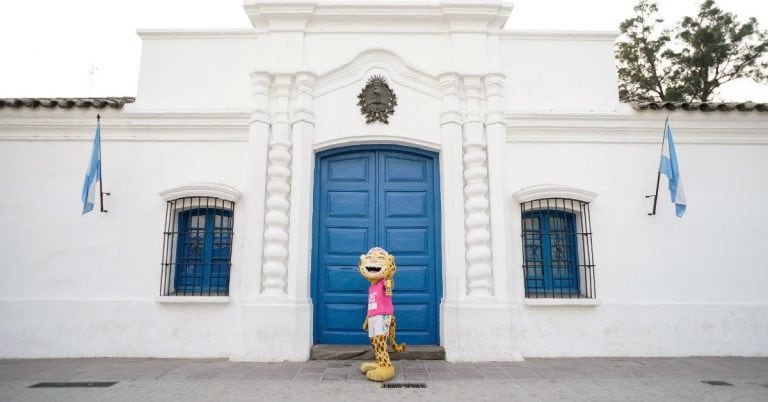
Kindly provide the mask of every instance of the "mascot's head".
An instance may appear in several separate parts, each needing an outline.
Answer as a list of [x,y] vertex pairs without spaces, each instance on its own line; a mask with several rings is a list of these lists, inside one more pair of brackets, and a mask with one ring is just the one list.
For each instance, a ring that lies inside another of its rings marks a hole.
[[375,284],[382,279],[390,279],[394,276],[396,269],[394,256],[389,254],[387,251],[379,247],[372,247],[367,254],[360,255],[360,260],[358,266],[360,274],[370,282]]

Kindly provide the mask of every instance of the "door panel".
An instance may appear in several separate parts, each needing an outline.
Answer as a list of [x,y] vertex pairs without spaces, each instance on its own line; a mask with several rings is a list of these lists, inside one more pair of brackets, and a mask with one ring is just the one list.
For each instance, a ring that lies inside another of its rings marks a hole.
[[358,256],[374,246],[383,247],[395,256],[398,269],[395,278],[394,302],[397,321],[398,341],[414,344],[438,344],[438,305],[441,292],[439,238],[439,187],[437,171],[437,156],[432,153],[391,146],[382,146],[374,148],[350,148],[318,154],[316,178],[313,267],[312,274],[315,309],[315,343],[368,344],[367,334],[361,328],[365,315],[368,283],[357,272]]

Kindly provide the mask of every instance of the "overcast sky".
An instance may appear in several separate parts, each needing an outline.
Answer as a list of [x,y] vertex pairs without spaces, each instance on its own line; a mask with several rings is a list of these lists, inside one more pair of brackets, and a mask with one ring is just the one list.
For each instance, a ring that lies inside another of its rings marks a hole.
[[[149,28],[173,29],[216,28],[249,28],[250,24],[242,8],[241,0],[0,0],[0,97],[113,96],[133,96],[136,92],[141,45],[135,30]],[[619,22],[632,16],[636,0],[513,0],[514,8],[507,29],[542,30],[617,30]],[[742,21],[755,16],[763,29],[768,28],[768,0],[717,0],[718,7],[737,14]],[[757,85],[747,79],[730,85],[721,91],[722,97],[731,100],[768,102],[768,84]],[[659,0],[658,4],[663,17],[670,23],[677,22],[681,16],[695,14],[699,2],[691,0]]]

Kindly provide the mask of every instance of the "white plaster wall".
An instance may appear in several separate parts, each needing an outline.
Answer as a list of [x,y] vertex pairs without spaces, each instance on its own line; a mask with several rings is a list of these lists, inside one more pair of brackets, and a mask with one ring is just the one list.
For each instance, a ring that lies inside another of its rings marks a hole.
[[[507,143],[507,184],[510,193],[535,184],[557,183],[592,191],[600,194],[590,206],[593,234],[596,288],[600,304],[596,306],[523,306],[521,312],[523,356],[530,357],[617,355],[644,356],[683,355],[768,355],[768,295],[765,291],[768,273],[760,251],[768,238],[763,226],[768,220],[768,177],[762,174],[768,167],[768,139],[763,131],[758,142],[730,143],[739,131],[718,133],[699,122],[686,121],[686,115],[671,118],[689,207],[682,219],[676,217],[663,176],[656,216],[648,216],[652,201],[643,197],[654,192],[660,145],[653,138],[662,132],[664,114],[657,113],[658,132],[639,130],[616,134],[612,139],[597,141],[585,135],[573,135],[570,141],[546,139]],[[519,213],[519,204],[510,196],[508,268],[514,271],[511,290],[522,303],[523,284]],[[725,125],[755,116],[736,113],[718,116]],[[634,115],[626,125],[636,124],[640,117]],[[701,135],[713,135],[703,142]]]
[[249,74],[254,63],[260,56],[257,35],[247,31],[219,32],[188,32],[140,31],[139,35],[143,38],[140,70],[135,107],[143,109],[242,109],[252,105]]
[[446,34],[426,33],[386,34],[366,34],[342,33],[330,34],[314,33],[306,36],[304,58],[306,64],[319,74],[328,72],[352,60],[361,53],[373,49],[394,52],[408,64],[432,75],[436,76],[449,70],[452,62],[451,51],[452,50],[450,37]]
[[507,78],[505,89],[505,107],[509,110],[548,111],[572,111],[609,112],[623,109],[618,97],[617,75],[614,59],[614,40],[618,34],[612,33],[545,32],[511,31],[503,34],[500,44],[503,71]]
[[[110,116],[105,116],[102,137],[104,190],[113,194],[105,198],[106,214],[99,212],[98,203],[91,213],[81,216],[80,191],[91,148],[91,141],[0,141],[0,178],[5,194],[0,203],[0,247],[2,279],[0,283],[0,357],[146,356],[169,357],[177,356],[214,357],[228,356],[232,345],[234,317],[232,306],[225,304],[199,305],[170,305],[157,303],[166,203],[157,195],[160,191],[185,184],[208,181],[241,186],[243,149],[236,142],[148,142],[111,140],[126,130],[109,128]],[[233,257],[233,281],[238,279],[242,266],[237,265],[238,252]],[[93,126],[81,128],[87,138],[92,136]],[[32,136],[31,130],[20,129],[18,133]],[[37,129],[36,135],[56,134]]]

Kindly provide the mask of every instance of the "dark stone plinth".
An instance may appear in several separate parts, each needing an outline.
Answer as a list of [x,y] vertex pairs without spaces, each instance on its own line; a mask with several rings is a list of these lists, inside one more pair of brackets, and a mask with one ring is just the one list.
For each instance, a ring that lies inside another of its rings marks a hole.
[[[371,346],[367,345],[314,345],[311,350],[310,359],[313,360],[373,360],[374,358]],[[443,347],[439,346],[408,345],[405,351],[401,353],[395,353],[390,350],[390,358],[393,360],[445,360],[445,351]]]

